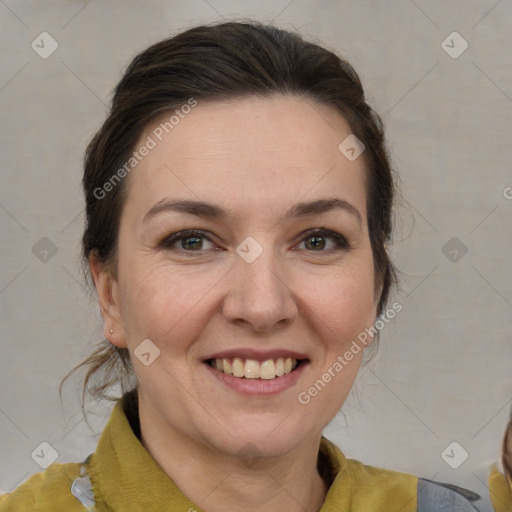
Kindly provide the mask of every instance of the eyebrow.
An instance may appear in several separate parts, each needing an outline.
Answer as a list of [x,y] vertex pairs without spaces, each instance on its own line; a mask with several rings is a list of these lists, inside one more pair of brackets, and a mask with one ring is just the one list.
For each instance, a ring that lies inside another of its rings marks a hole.
[[[146,222],[158,214],[165,212],[173,212],[186,213],[212,220],[225,221],[232,215],[232,211],[211,203],[192,200],[172,200],[162,199],[151,208],[144,216],[143,222]],[[299,218],[322,214],[337,208],[352,214],[358,221],[361,225],[363,221],[362,216],[356,207],[344,199],[338,198],[326,198],[311,201],[298,203],[291,207],[279,220],[279,222],[285,221],[294,218]]]

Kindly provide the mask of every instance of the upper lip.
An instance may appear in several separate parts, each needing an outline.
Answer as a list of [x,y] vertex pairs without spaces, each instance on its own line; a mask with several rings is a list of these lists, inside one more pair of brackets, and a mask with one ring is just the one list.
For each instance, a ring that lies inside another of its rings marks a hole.
[[238,349],[230,349],[215,353],[205,359],[205,360],[214,359],[228,359],[238,357],[244,359],[251,359],[259,361],[265,361],[270,359],[285,358],[291,358],[299,360],[308,359],[307,355],[294,351],[282,349],[276,349],[263,351],[251,348],[240,348]]

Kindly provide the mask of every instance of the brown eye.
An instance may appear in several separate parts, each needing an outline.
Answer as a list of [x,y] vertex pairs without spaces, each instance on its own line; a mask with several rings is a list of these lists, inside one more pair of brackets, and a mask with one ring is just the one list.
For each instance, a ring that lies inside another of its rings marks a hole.
[[[309,252],[330,253],[340,250],[345,250],[349,248],[349,245],[345,237],[339,233],[321,228],[308,230],[303,236],[301,243],[304,242]],[[334,246],[325,250],[326,246],[326,239],[330,239],[334,242]]]
[[[175,250],[187,252],[201,252],[205,240],[213,243],[206,235],[204,231],[198,230],[187,230],[183,231],[177,232],[165,237],[158,243],[158,247],[168,250]],[[175,247],[177,242],[181,242],[180,247]]]

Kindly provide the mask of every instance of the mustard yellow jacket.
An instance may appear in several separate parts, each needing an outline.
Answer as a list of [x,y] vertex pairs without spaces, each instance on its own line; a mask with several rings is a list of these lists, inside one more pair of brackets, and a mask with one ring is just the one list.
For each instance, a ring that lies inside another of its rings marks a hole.
[[[82,463],[54,463],[43,472],[34,475],[12,492],[0,497],[0,512],[83,512],[87,510],[98,512],[201,512],[200,508],[187,498],[154,460],[141,443],[136,402],[133,393],[127,393],[116,403],[110,418],[99,439],[96,450]],[[319,455],[319,468],[330,485],[325,501],[320,512],[472,512],[477,510],[467,498],[472,498],[469,491],[464,498],[462,490],[406,474],[365,465],[355,460],[347,459],[337,447],[325,438],[322,438]],[[512,512],[512,499],[506,480],[500,480],[501,475],[495,471],[493,478],[496,494],[493,503],[497,512]]]

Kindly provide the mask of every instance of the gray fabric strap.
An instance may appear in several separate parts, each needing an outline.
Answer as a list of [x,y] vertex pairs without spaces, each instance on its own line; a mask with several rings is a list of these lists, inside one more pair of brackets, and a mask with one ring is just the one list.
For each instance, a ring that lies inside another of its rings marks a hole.
[[418,481],[417,493],[418,499],[418,512],[478,512],[478,509],[460,493],[435,482],[420,478]]

